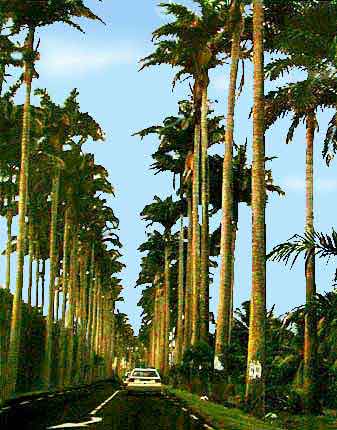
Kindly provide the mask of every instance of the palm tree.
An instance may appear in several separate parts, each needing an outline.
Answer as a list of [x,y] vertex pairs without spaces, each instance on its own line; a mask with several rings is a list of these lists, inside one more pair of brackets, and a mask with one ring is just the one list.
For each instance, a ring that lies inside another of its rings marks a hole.
[[248,348],[247,367],[246,402],[256,415],[263,416],[265,407],[265,332],[266,304],[266,273],[265,258],[266,254],[265,231],[265,203],[266,199],[265,176],[264,120],[264,59],[263,36],[264,15],[263,0],[253,0],[253,36],[254,88],[253,127],[253,153],[252,176],[252,290],[250,316],[250,324]]
[[[232,216],[232,234],[231,241],[232,263],[232,271],[231,282],[228,293],[230,302],[229,305],[228,328],[229,336],[228,334],[227,348],[230,346],[233,317],[234,275],[234,265],[236,249],[236,238],[238,229],[239,207],[240,203],[244,203],[251,207],[252,191],[252,168],[247,161],[247,144],[236,146],[232,164],[232,182],[233,204],[231,212]],[[217,155],[210,156],[210,169],[211,173],[210,180],[210,192],[212,209],[210,213],[212,215],[217,213],[222,207],[221,194],[222,186],[222,178],[221,174],[223,166],[223,158]],[[221,247],[221,225],[211,234],[211,242],[212,256],[219,255]],[[266,187],[267,191],[276,193],[281,196],[286,195],[279,186],[275,185],[273,179],[272,172],[269,168],[266,172]],[[228,353],[222,356],[221,360],[215,359],[215,367],[220,370],[224,371],[227,365],[231,360]],[[276,157],[265,157],[266,162],[273,160]],[[230,376],[225,371],[223,376]],[[226,347],[221,350],[225,351]]]
[[44,370],[44,384],[47,389],[50,385],[51,369],[52,339],[53,316],[54,310],[54,288],[56,275],[57,253],[56,233],[58,214],[61,169],[64,165],[62,158],[62,151],[63,145],[67,144],[74,145],[74,137],[79,138],[79,145],[81,145],[88,139],[99,140],[103,140],[103,134],[99,125],[86,113],[80,112],[79,105],[77,101],[78,92],[74,89],[66,100],[63,108],[54,104],[45,90],[37,90],[35,93],[41,97],[41,106],[42,114],[41,123],[42,133],[45,137],[43,144],[51,152],[48,154],[52,161],[52,165],[53,173],[52,178],[51,201],[50,241],[50,264],[49,299]]
[[8,375],[5,391],[5,398],[10,397],[15,391],[17,372],[21,325],[21,302],[23,282],[24,250],[26,203],[27,194],[30,135],[30,113],[32,80],[34,75],[34,65],[35,61],[38,57],[37,53],[34,49],[34,42],[35,32],[37,28],[51,24],[55,22],[62,22],[70,24],[77,28],[81,28],[71,21],[74,16],[85,16],[92,19],[98,18],[87,8],[83,4],[82,0],[78,0],[74,3],[70,3],[64,0],[60,2],[54,0],[43,5],[43,7],[36,9],[35,1],[29,1],[23,6],[21,1],[15,0],[2,6],[2,15],[12,19],[14,31],[23,27],[28,27],[28,32],[25,40],[24,53],[24,80],[26,88],[26,94],[23,112],[23,119],[21,149],[21,161],[19,187],[19,197],[18,220],[19,230],[17,242],[17,268],[16,287],[12,313],[10,342],[7,367]]
[[[32,68],[31,61],[27,59],[24,64],[25,72],[26,95],[23,116],[22,138],[21,147],[21,164],[20,169],[19,192],[18,219],[19,231],[17,241],[17,270],[16,287],[12,312],[10,344],[8,355],[8,362],[6,367],[8,372],[7,384],[4,394],[5,398],[9,397],[14,393],[16,383],[20,338],[21,302],[23,282],[24,248],[25,226],[26,204],[28,173],[28,165],[29,153],[28,149],[30,132],[30,103],[32,79]],[[30,28],[26,38],[25,45],[27,56],[33,51],[35,28]]]
[[229,342],[230,332],[230,322],[232,293],[231,289],[233,274],[232,275],[234,258],[233,249],[236,231],[235,230],[233,208],[233,181],[232,174],[233,152],[234,116],[238,67],[240,53],[240,43],[242,28],[242,14],[240,0],[234,0],[231,2],[230,15],[232,34],[231,57],[230,82],[229,82],[227,118],[225,141],[225,155],[223,164],[222,197],[222,219],[221,242],[221,264],[217,326],[215,346],[215,363],[216,367],[222,367],[220,362],[224,362],[226,346]]
[[[192,300],[192,308],[191,341],[193,345],[201,336],[205,339],[208,335],[208,311],[205,298],[208,294],[208,228],[207,161],[208,138],[207,125],[207,93],[209,81],[208,72],[219,64],[218,54],[224,51],[226,47],[226,32],[222,32],[226,26],[228,12],[227,5],[220,1],[210,2],[206,0],[197,0],[202,14],[196,13],[182,5],[174,3],[162,3],[167,13],[173,15],[176,20],[157,29],[153,34],[157,48],[155,52],[142,60],[143,62],[142,68],[152,65],[169,64],[181,68],[176,76],[175,81],[179,79],[184,75],[193,76],[194,129],[193,162],[192,198],[192,249],[191,268],[193,289]],[[203,208],[202,227],[202,242],[200,238],[198,208],[200,200],[200,179],[201,181],[201,199]],[[198,314],[199,309],[202,315],[202,333],[200,330]],[[199,295],[199,282],[201,291]]]
[[141,213],[141,216],[150,223],[148,225],[155,223],[160,223],[164,228],[164,232],[163,236],[165,245],[164,248],[164,326],[164,353],[163,372],[166,376],[169,370],[169,348],[170,318],[170,295],[171,291],[170,267],[170,263],[172,248],[171,230],[173,226],[179,218],[181,211],[181,202],[173,202],[172,196],[162,201],[159,197],[155,196],[154,198],[155,202],[146,206]]
[[[334,23],[332,17],[336,15],[336,8],[328,2],[322,5],[309,4],[295,20],[300,19],[300,28],[290,45],[287,39],[291,34],[293,26],[281,33],[278,43],[279,49],[288,56],[284,59],[278,60],[268,65],[268,72],[273,80],[285,71],[295,67],[306,71],[308,76],[306,80],[294,84],[290,84],[268,94],[266,101],[266,126],[272,124],[278,116],[283,116],[289,112],[293,112],[293,120],[287,136],[287,143],[292,140],[294,132],[301,120],[305,120],[306,128],[306,217],[305,230],[309,235],[314,233],[313,191],[314,179],[313,152],[315,131],[317,127],[316,111],[320,108],[336,107],[337,97],[336,79],[329,74],[329,67],[332,63],[327,47],[332,45],[333,41],[330,33],[326,33],[327,28],[334,28]],[[306,411],[311,412],[319,412],[320,408],[316,392],[316,380],[317,332],[316,328],[317,322],[313,303],[316,292],[315,277],[315,261],[314,254],[310,254],[305,266],[306,292],[307,306],[313,308],[312,312],[306,314],[305,327],[304,354],[304,384]],[[333,156],[330,150],[333,135],[330,124],[326,137],[323,153],[329,163]],[[326,22],[324,29],[317,29],[321,33],[320,44],[311,44],[309,40],[313,40],[318,36],[312,32],[312,21]],[[303,43],[304,39],[301,35],[305,35],[305,44]]]
[[[194,130],[193,107],[192,103],[186,99],[179,102],[179,115],[166,117],[162,125],[153,126],[136,133],[143,138],[149,134],[157,134],[160,139],[159,147],[151,157],[155,160],[152,167],[157,173],[167,171],[173,172],[173,186],[175,189],[175,176],[179,174],[180,180],[180,186],[177,193],[180,197],[183,207],[188,206],[184,210],[181,216],[187,212],[189,223],[187,235],[187,248],[184,252],[184,257],[185,263],[179,257],[180,276],[177,277],[181,280],[185,277],[181,274],[186,273],[185,288],[179,281],[178,305],[176,350],[175,359],[179,362],[183,352],[189,345],[191,340],[191,328],[192,324],[191,317],[192,304],[191,271],[190,267],[191,263],[192,247],[192,218],[191,173],[190,169],[191,155],[193,158],[193,144]],[[210,146],[223,141],[224,129],[220,124],[223,116],[208,116],[208,145]],[[207,314],[200,318],[204,327],[208,327],[208,290],[205,295],[205,307]],[[180,249],[183,250],[182,241],[186,235],[181,226],[180,239]],[[214,112],[209,108],[209,114]],[[209,177],[209,171],[206,176]]]

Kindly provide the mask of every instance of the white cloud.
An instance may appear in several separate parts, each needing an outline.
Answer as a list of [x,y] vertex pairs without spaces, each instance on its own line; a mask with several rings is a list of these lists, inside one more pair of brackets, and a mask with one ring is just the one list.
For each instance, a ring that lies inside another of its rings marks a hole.
[[227,91],[228,89],[229,82],[228,78],[225,73],[224,74],[218,75],[211,79],[211,85],[215,90],[220,91]]
[[337,180],[333,179],[318,179],[317,181],[317,185],[316,187],[317,191],[325,191],[330,192],[328,191],[333,191],[337,190]]
[[284,179],[283,184],[285,191],[289,190],[290,191],[300,191],[305,190],[305,182],[303,178],[293,177],[288,177]]
[[[337,190],[337,179],[319,178],[314,181],[314,190],[317,192],[333,192]],[[283,181],[283,186],[285,191],[300,191],[305,192],[305,178],[297,177],[286,177]]]
[[54,75],[82,75],[93,71],[100,70],[113,66],[118,65],[136,64],[140,57],[135,47],[129,45],[114,47],[99,47],[93,46],[85,47],[77,45],[67,45],[65,42],[64,45],[49,45],[45,51],[41,50],[41,60],[39,63],[39,69],[45,74]]

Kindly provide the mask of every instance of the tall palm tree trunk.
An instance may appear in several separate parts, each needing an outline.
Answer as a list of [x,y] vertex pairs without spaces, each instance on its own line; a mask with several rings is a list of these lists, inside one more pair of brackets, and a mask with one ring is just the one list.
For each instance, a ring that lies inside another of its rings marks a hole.
[[201,86],[199,80],[196,80],[194,88],[195,123],[194,136],[194,150],[193,171],[192,194],[192,253],[191,257],[192,263],[192,310],[191,333],[191,344],[193,345],[199,340],[199,297],[200,275],[200,237],[199,216],[198,211],[200,198],[199,194],[200,182],[199,184],[200,160],[200,113],[201,91]]
[[155,323],[156,325],[155,316],[155,308],[156,304],[154,299],[153,305],[152,318],[150,331],[149,340],[148,359],[148,361],[151,367],[155,366],[154,362],[155,356]]
[[191,339],[192,325],[191,310],[192,312],[192,299],[193,293],[192,266],[191,262],[192,258],[192,200],[191,195],[187,191],[187,208],[189,224],[188,225],[188,239],[187,244],[186,267],[186,281],[185,296],[184,319],[184,338],[183,351],[182,356],[186,349],[190,346]]
[[154,283],[155,293],[154,310],[153,321],[154,325],[153,354],[153,366],[158,369],[158,351],[159,347],[158,343],[159,335],[159,326],[160,320],[159,322],[158,301],[158,287],[157,283]]
[[102,296],[101,298],[102,293],[101,286],[101,282],[99,285],[97,303],[97,310],[96,319],[97,317],[96,328],[95,347],[96,354],[100,356],[100,343],[101,325],[101,321],[102,301]]
[[164,374],[167,375],[169,370],[169,357],[170,349],[169,344],[170,322],[170,244],[169,242],[171,238],[167,236],[165,246],[165,255],[164,278],[164,336]]
[[65,325],[66,321],[66,312],[68,291],[69,277],[69,265],[70,243],[70,208],[68,207],[65,211],[64,231],[63,240],[63,247],[62,270],[62,309],[60,329],[59,344],[59,372],[58,385],[61,390],[64,385],[65,367],[65,363],[66,329]]
[[114,360],[116,355],[115,336],[115,302],[114,300],[112,305],[111,324],[111,338],[110,342],[111,354],[111,375],[113,378],[114,374]]
[[[23,112],[23,119],[21,149],[21,160],[19,186],[18,225],[17,250],[17,264],[16,287],[12,309],[12,313],[10,335],[10,339],[6,369],[7,369],[7,382],[4,392],[6,398],[13,396],[16,388],[21,336],[21,323],[23,278],[25,243],[25,227],[27,185],[27,181],[29,169],[30,120],[30,105],[32,81],[32,66],[30,60],[25,60],[24,65],[24,76],[26,87],[26,93]],[[34,37],[35,29],[29,27],[28,35],[25,42],[25,47],[28,52],[33,52]]]
[[220,251],[221,259],[219,295],[216,338],[215,345],[215,367],[221,369],[223,365],[226,376],[228,371],[227,349],[229,344],[230,319],[231,310],[233,254],[232,253],[232,228],[233,216],[232,212],[233,204],[233,154],[234,120],[237,80],[240,49],[240,20],[234,16],[240,9],[239,4],[239,0],[234,0],[231,12],[231,17],[235,19],[236,24],[233,30],[231,50],[231,59],[230,76],[227,105],[227,118],[225,140],[225,152],[223,166],[222,199],[222,212],[221,235]]
[[264,46],[263,42],[264,10],[263,0],[253,0],[253,41],[254,51],[253,55],[254,69],[254,97],[253,120],[253,152],[252,175],[252,287],[250,317],[250,324],[248,348],[247,367],[246,402],[255,414],[259,416],[264,416],[265,410],[265,331],[266,309],[266,270],[265,215],[266,192],[265,181],[265,159],[264,136]]
[[33,238],[34,234],[33,229],[33,224],[32,219],[29,219],[28,228],[28,246],[29,264],[29,268],[28,289],[28,305],[31,306],[32,304],[32,296],[33,276],[33,262],[34,256],[33,258],[34,250],[34,243]]
[[96,273],[95,279],[93,283],[92,294],[93,296],[92,301],[93,299],[92,312],[92,325],[90,329],[91,333],[90,343],[89,348],[90,346],[90,370],[89,381],[93,383],[94,377],[94,369],[95,349],[94,347],[95,343],[94,343],[96,335],[97,312],[97,306],[98,292],[97,294],[98,286],[98,274]]
[[65,385],[67,386],[71,385],[72,381],[73,369],[74,365],[73,361],[74,351],[74,324],[75,304],[76,306],[75,300],[77,288],[78,262],[78,233],[75,227],[73,237],[73,246],[71,254],[70,272],[69,295],[69,299],[67,321],[67,353],[65,379]]
[[156,293],[156,309],[155,307],[156,315],[155,337],[155,366],[158,370],[159,369],[161,368],[160,361],[160,357],[161,353],[160,349],[161,345],[161,318],[160,299],[160,295],[161,293],[159,280],[158,279],[156,283],[155,281]]
[[77,371],[76,376],[76,383],[78,383],[82,380],[83,376],[84,345],[85,343],[85,331],[86,309],[86,305],[87,283],[86,277],[87,265],[87,258],[85,254],[80,258],[80,277],[79,300],[79,313],[78,336],[77,360],[76,367]]
[[232,227],[232,241],[231,248],[232,256],[231,287],[231,291],[230,295],[231,299],[230,304],[230,313],[229,326],[228,345],[232,344],[231,343],[231,335],[233,326],[234,316],[234,292],[235,270],[234,272],[235,266],[235,252],[236,246],[237,226],[237,222],[234,221],[234,223]]
[[95,283],[94,278],[94,274],[95,252],[95,247],[93,242],[91,248],[91,256],[90,267],[89,280],[88,293],[89,297],[88,312],[87,335],[88,354],[89,370],[86,376],[86,382],[90,382],[90,368],[92,337],[92,330],[93,326],[92,326],[94,311],[95,296],[94,291],[95,291],[94,284]]
[[209,219],[208,208],[209,204],[208,187],[208,119],[208,98],[207,94],[208,84],[208,76],[205,76],[202,88],[201,117],[201,194],[202,214],[201,237],[200,250],[201,248],[200,271],[200,292],[199,296],[200,306],[200,340],[209,343],[209,310],[208,306],[209,302],[208,298],[209,294]]
[[107,325],[106,323],[107,330],[106,337],[105,335],[106,345],[106,377],[108,378],[112,378],[113,374],[113,351],[112,349],[113,345],[112,341],[113,335],[113,306],[111,306],[112,302],[113,299],[111,293],[109,296],[109,301],[107,302],[106,315]]
[[7,236],[6,257],[6,289],[10,291],[11,271],[11,264],[12,242],[12,229],[13,215],[13,211],[11,208],[8,210],[7,217]]
[[164,285],[161,289],[160,296],[159,309],[160,307],[160,333],[159,362],[162,375],[163,373],[164,375],[165,368],[164,370],[165,360],[165,312],[164,291]]
[[50,235],[50,270],[49,293],[49,301],[46,325],[46,335],[45,352],[44,363],[43,384],[45,389],[49,389],[51,382],[51,370],[52,354],[53,332],[54,301],[55,295],[55,284],[57,265],[57,224],[59,200],[60,174],[60,167],[56,165],[52,181],[51,202],[51,212]]
[[178,293],[177,316],[177,332],[175,346],[175,362],[178,366],[180,364],[182,356],[183,339],[184,333],[184,318],[183,320],[184,312],[184,262],[184,246],[184,217],[181,213],[180,222],[179,249],[179,254],[178,259],[179,263],[178,272]]
[[[317,321],[315,305],[314,301],[316,292],[315,275],[315,257],[312,253],[307,260],[305,267],[306,289],[306,304],[309,310],[305,316],[304,351],[303,384],[305,399],[305,408],[307,413],[315,413],[320,411],[320,403],[317,394],[317,382],[316,378],[317,356]],[[316,124],[316,119],[314,113],[307,116],[306,125],[306,222],[305,229],[307,233],[314,233],[314,227],[313,186],[314,180],[313,174],[314,170],[314,157],[313,153],[314,145],[314,136]]]

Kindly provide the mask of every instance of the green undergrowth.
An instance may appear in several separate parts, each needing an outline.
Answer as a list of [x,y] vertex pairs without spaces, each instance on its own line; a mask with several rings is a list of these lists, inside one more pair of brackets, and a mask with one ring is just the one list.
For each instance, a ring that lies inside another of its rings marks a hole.
[[204,419],[207,424],[218,430],[337,430],[337,412],[333,410],[325,410],[323,416],[317,416],[293,415],[284,413],[278,414],[277,418],[272,421],[268,420],[264,421],[257,419],[236,408],[227,408],[220,404],[214,403],[209,401],[201,400],[198,395],[189,393],[188,391],[176,389],[169,387],[167,389],[168,394],[173,396],[183,401],[187,407],[197,415]]
[[323,416],[312,416],[298,415],[280,414],[278,421],[282,423],[283,428],[287,430],[337,430],[337,420],[336,411],[330,410],[325,410]]
[[283,430],[282,427],[262,421],[251,416],[238,409],[232,408],[227,408],[221,405],[209,401],[201,400],[199,396],[185,391],[168,387],[167,390],[168,394],[172,395],[183,401],[190,410],[197,415],[204,419],[204,421],[215,429],[236,430]]

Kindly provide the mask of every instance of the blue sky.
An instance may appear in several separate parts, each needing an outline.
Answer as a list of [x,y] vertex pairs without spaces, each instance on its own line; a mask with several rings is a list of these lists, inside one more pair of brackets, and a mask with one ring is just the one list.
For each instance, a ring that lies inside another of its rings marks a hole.
[[[133,325],[137,330],[140,323],[140,309],[135,307],[141,292],[133,288],[139,272],[140,255],[137,249],[145,238],[145,226],[138,215],[143,207],[152,200],[154,195],[165,197],[172,193],[172,180],[169,174],[155,175],[149,169],[151,154],[156,147],[156,139],[151,137],[143,142],[131,135],[142,128],[159,123],[168,115],[177,114],[177,100],[187,97],[188,91],[186,84],[178,85],[173,93],[171,86],[173,72],[171,68],[164,67],[138,72],[138,60],[152,51],[151,32],[167,19],[160,12],[155,0],[132,1],[132,3],[88,0],[88,4],[107,24],[83,22],[86,35],[61,25],[54,25],[39,32],[41,59],[38,66],[40,79],[34,83],[35,87],[47,88],[49,94],[60,104],[73,88],[78,88],[80,94],[79,98],[82,110],[87,111],[101,124],[106,134],[106,142],[102,144],[87,144],[86,150],[95,153],[97,162],[105,166],[116,189],[116,197],[110,202],[120,220],[120,237],[123,244],[123,260],[127,267],[122,274],[125,302],[118,305],[119,309],[128,314]],[[284,198],[271,196],[267,210],[267,249],[297,233],[303,232],[305,203],[304,181],[305,165],[305,132],[302,125],[296,132],[294,142],[290,145],[285,145],[285,135],[290,123],[287,118],[280,121],[267,133],[266,150],[268,156],[278,155],[278,159],[272,162],[274,180],[288,195]],[[321,157],[322,142],[331,111],[319,114],[320,131],[315,140],[315,222],[317,230],[330,231],[334,221],[332,216],[337,188],[336,167],[334,161],[329,169],[325,166]],[[278,263],[268,263],[267,280],[267,292],[268,306],[276,303],[276,311],[280,314],[302,303],[305,297],[304,265],[301,260],[292,271]],[[235,306],[249,298],[251,283],[251,213],[249,208],[240,206],[235,275]],[[248,65],[244,91],[237,104],[235,141],[242,144],[247,137],[250,146],[252,132],[251,121],[248,117],[252,104],[252,86],[251,67]],[[211,73],[210,100],[219,100],[215,107],[217,113],[226,115],[228,65]],[[321,261],[317,269],[317,286],[319,291],[330,290],[334,271],[334,263],[327,266]],[[212,309],[216,309],[218,282],[217,272],[211,289]],[[0,222],[0,243],[3,250],[6,233],[5,223]],[[0,258],[0,282],[4,281],[5,271],[4,258]],[[302,77],[299,73],[293,73],[288,79],[295,80]],[[215,150],[221,155],[224,148],[220,145]],[[212,226],[220,219],[216,216]],[[189,5],[193,2],[180,1]],[[277,84],[284,84],[285,78]]]

